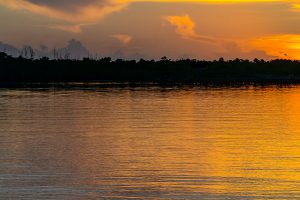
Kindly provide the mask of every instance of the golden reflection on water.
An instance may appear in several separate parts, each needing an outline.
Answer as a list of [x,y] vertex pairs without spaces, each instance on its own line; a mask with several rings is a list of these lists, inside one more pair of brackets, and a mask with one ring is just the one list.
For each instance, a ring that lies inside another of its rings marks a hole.
[[0,159],[0,198],[77,198],[92,198],[123,199],[130,198],[153,199],[288,199],[300,197],[300,124],[300,87],[245,87],[240,88],[98,88],[91,90],[52,90],[40,91],[0,90],[0,126],[1,130]]

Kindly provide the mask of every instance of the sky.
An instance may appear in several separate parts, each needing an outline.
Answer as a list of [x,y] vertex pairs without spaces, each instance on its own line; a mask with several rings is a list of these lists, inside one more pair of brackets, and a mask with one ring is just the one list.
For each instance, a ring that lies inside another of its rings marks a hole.
[[0,0],[0,49],[22,49],[24,45],[30,45],[40,54],[49,55],[53,48],[61,50],[65,54],[69,51],[77,56],[84,54],[100,57],[109,56],[115,58],[136,59],[140,58],[155,59],[165,56],[172,59],[191,58],[211,60],[220,58],[231,59],[237,58],[248,59],[260,58],[267,59],[283,58],[300,60],[300,0],[155,0]]

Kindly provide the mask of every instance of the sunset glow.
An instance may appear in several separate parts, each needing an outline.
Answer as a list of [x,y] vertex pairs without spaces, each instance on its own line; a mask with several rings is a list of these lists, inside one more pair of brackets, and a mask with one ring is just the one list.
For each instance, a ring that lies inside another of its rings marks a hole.
[[273,35],[275,36],[270,36],[264,37],[257,39],[251,41],[250,44],[255,48],[262,50],[268,54],[272,56],[284,59],[295,59],[300,60],[300,35]]
[[[112,55],[116,52],[121,52],[123,56],[128,57],[135,55],[140,55],[147,58],[157,58],[164,55],[174,58],[179,58],[183,55],[190,57],[210,59],[215,59],[219,57],[231,58],[238,57],[252,59],[256,57],[267,59],[278,58],[300,59],[299,52],[299,39],[300,31],[295,24],[299,23],[300,17],[300,3],[295,0],[190,0],[186,1],[178,0],[88,0],[84,1],[12,0],[0,0],[1,17],[0,24],[3,30],[0,41],[16,47],[20,47],[25,44],[29,44],[36,48],[45,44],[48,48],[59,47],[64,47],[67,41],[73,38],[82,42],[92,54]],[[155,44],[164,44],[157,52]],[[18,34],[11,34],[17,30]],[[12,19],[7,23],[7,18]]]
[[0,176],[0,199],[116,199],[201,200],[248,199],[257,200],[266,199],[279,200],[300,198],[300,72],[300,0],[0,0]]

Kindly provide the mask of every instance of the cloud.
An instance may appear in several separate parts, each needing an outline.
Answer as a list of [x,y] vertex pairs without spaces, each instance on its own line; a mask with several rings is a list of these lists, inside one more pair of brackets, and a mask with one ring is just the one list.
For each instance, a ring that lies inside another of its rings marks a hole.
[[66,25],[52,25],[48,28],[55,29],[75,33],[79,33],[83,30],[80,28],[84,25],[88,25],[93,24],[110,14],[121,10],[127,6],[126,1],[118,0],[55,0],[0,0],[0,4],[10,8],[14,10],[25,10],[37,14],[41,15],[46,16],[53,19],[57,19],[68,24]]
[[185,39],[201,41],[213,41],[213,39],[209,37],[198,35],[200,34],[196,33],[195,28],[196,27],[195,22],[188,16],[190,15],[184,15],[182,16],[166,16],[162,18],[166,20],[166,21],[170,23],[170,25],[174,26],[176,28],[175,31],[175,32],[183,38]]
[[16,47],[12,45],[4,43],[0,41],[0,52],[4,52],[10,55],[18,56],[20,54],[20,50]]
[[292,10],[298,12],[296,11],[300,11],[300,4],[299,3],[297,4],[293,4],[292,6]]
[[116,39],[124,45],[126,45],[130,43],[132,41],[132,37],[128,35],[124,34],[117,34],[110,36]]
[[82,32],[81,26],[83,25],[51,25],[53,26],[49,26],[49,28],[54,29],[65,31],[73,33],[78,33]]
[[92,23],[97,21],[110,14],[121,10],[125,8],[128,4],[136,2],[150,2],[157,3],[161,2],[178,3],[197,3],[214,4],[237,3],[241,3],[278,2],[290,3],[293,8],[299,8],[299,5],[296,0],[0,0],[0,5],[8,7],[15,10],[26,10],[33,13],[46,16],[64,21],[76,23]]
[[[48,17],[52,19],[56,19],[60,21],[59,23],[64,25],[52,25],[48,28],[56,29],[73,33],[78,33],[82,31],[82,26],[94,24],[108,15],[122,10],[127,7],[130,3],[141,2],[147,2],[158,3],[162,2],[173,3],[195,3],[212,4],[245,3],[288,3],[293,11],[300,11],[300,7],[299,0],[0,0],[0,6],[4,6],[14,10],[25,10],[35,14]],[[184,33],[179,31],[185,29],[185,25],[191,26],[195,26],[192,21],[184,21],[188,24],[179,24],[185,22],[179,22],[182,20],[189,20],[184,18],[180,19],[176,18],[169,18],[168,20],[172,25],[177,27],[177,33]],[[184,30],[186,35],[185,39],[204,40],[210,40],[210,38],[201,37],[192,29],[188,30]]]
[[15,10],[26,10],[33,13],[43,15],[52,18],[57,19],[68,22],[77,23],[93,23],[111,13],[119,11],[123,9],[127,5],[126,1],[116,0],[87,0],[83,1],[77,0],[52,0],[54,1],[46,0],[0,0],[0,4]]
[[37,5],[50,7],[63,10],[75,10],[79,7],[85,6],[91,4],[95,4],[93,3],[99,2],[103,5],[107,4],[109,2],[106,0],[100,0],[102,1],[94,0],[56,0],[26,0],[26,1]]
[[183,15],[185,16],[166,16],[163,18],[171,24],[171,25],[176,27],[176,33],[186,39],[193,39],[198,37],[199,36],[195,31],[195,24],[188,15]]
[[[64,47],[52,49],[50,50],[47,46],[43,45],[40,45],[38,49],[34,49],[35,54],[37,58],[47,56],[45,57],[54,58],[66,58],[77,59],[81,59],[90,55],[90,53],[88,49],[79,41],[74,39],[70,39],[72,40],[69,40],[66,46]],[[25,47],[32,47],[29,45],[23,45],[23,47],[19,48],[9,44],[4,43],[0,41],[0,52],[4,52],[15,57],[20,56]]]
[[75,58],[82,59],[83,57],[87,57],[89,54],[89,53],[88,49],[84,46],[83,45],[80,41],[73,39],[71,39],[68,43],[66,47],[64,48],[57,49],[58,56],[65,56],[66,54],[70,55],[71,58]]
[[284,34],[280,35],[275,35],[267,36],[259,38],[251,39],[243,43],[243,47],[246,49],[251,50],[255,49],[264,51],[267,54],[278,58],[287,59],[293,59],[300,60],[300,35],[290,34]]

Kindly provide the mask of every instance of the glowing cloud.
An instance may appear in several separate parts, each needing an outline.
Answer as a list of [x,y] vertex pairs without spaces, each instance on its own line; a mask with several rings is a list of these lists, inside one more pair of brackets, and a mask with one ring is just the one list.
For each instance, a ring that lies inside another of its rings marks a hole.
[[296,11],[300,11],[300,4],[293,4],[292,6],[292,10]]
[[248,41],[249,48],[261,50],[265,52],[269,55],[284,59],[293,59],[300,60],[300,35],[296,35],[288,34],[286,35],[277,35],[264,37]]
[[18,0],[0,0],[0,5],[1,5],[17,10],[26,10],[34,13],[69,22],[78,23],[93,23],[109,14],[119,11],[126,7],[129,3],[140,2],[152,2],[154,3],[164,2],[191,3],[219,4],[232,3],[241,3],[278,2],[290,3],[292,7],[296,9],[300,7],[296,0],[83,0]]
[[116,39],[124,45],[125,45],[129,44],[132,40],[132,37],[128,35],[122,34],[117,34],[110,36]]
[[176,27],[176,33],[186,39],[193,39],[198,37],[199,36],[195,31],[195,24],[188,15],[183,15],[185,16],[167,16],[163,18],[166,20],[172,25]]
[[53,25],[48,28],[55,29],[65,31],[73,33],[78,33],[82,32],[81,25]]
[[[15,10],[25,10],[37,14],[46,16],[50,18],[61,20],[63,22],[68,23],[61,25],[53,25],[48,28],[56,29],[73,33],[80,33],[82,30],[80,26],[94,24],[109,14],[120,11],[126,7],[129,3],[140,2],[151,2],[156,3],[163,2],[192,3],[218,4],[235,3],[239,3],[280,2],[284,2],[291,5],[292,10],[296,11],[300,11],[300,4],[295,0],[83,0],[13,0],[0,0],[0,6],[2,5]],[[172,25],[177,27],[176,32],[186,39],[203,40],[209,40],[209,38],[201,37],[194,31],[193,27],[195,26],[188,16],[183,16],[181,19],[175,16],[171,16],[166,18]]]
[[207,41],[211,41],[212,39],[208,37],[202,36],[196,33],[195,28],[196,27],[195,22],[188,16],[190,15],[186,15],[182,16],[168,16],[162,17],[173,26],[177,28],[176,29],[175,32],[183,38],[185,39],[194,40]]
[[26,10],[38,14],[61,20],[68,22],[79,23],[91,23],[96,21],[113,12],[119,11],[123,9],[127,5],[125,1],[117,0],[95,0],[83,1],[86,3],[82,3],[82,1],[59,1],[53,0],[55,1],[39,0],[41,1],[33,0],[0,0],[0,4],[15,10]]

